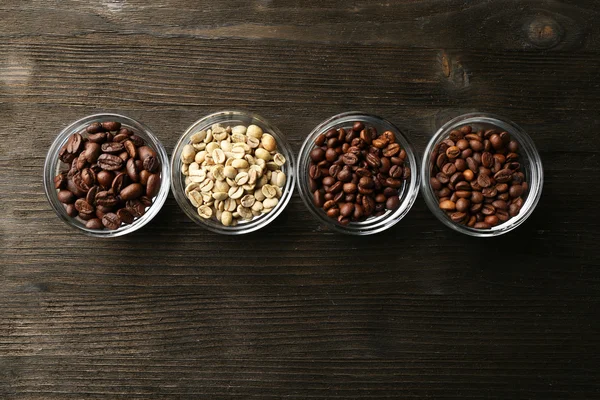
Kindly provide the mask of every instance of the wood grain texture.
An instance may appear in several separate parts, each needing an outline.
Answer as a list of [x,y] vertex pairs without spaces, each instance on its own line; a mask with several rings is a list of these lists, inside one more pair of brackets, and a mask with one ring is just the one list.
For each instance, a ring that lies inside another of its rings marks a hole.
[[[600,10],[596,1],[439,1],[347,2],[237,1],[107,1],[3,1],[0,5],[0,258],[0,399],[238,398],[242,399],[553,398],[600,398],[600,266],[598,202],[600,74]],[[420,197],[406,218],[385,233],[367,238],[346,237],[328,231],[313,220],[296,193],[281,217],[260,232],[236,238],[218,236],[198,227],[183,214],[171,196],[150,225],[126,237],[97,242],[65,227],[52,212],[43,193],[42,172],[45,153],[58,132],[71,121],[99,111],[120,112],[143,122],[154,130],[169,152],[185,128],[205,114],[232,107],[258,112],[283,130],[297,153],[306,135],[323,119],[340,112],[357,109],[383,116],[403,128],[421,154],[434,131],[453,116],[472,111],[490,111],[513,119],[532,136],[543,159],[545,176],[543,196],[534,214],[516,231],[490,241],[458,236],[435,219]]]

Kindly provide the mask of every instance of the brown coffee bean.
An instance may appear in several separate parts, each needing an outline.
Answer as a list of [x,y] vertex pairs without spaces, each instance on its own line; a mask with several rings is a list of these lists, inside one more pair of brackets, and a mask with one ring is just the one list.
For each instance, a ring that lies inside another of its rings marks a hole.
[[469,144],[471,148],[474,152],[479,152],[483,150],[484,150],[484,146],[482,142],[480,141],[475,140],[471,140],[470,139]]
[[485,188],[489,187],[492,183],[490,178],[489,176],[484,174],[480,174],[477,179],[477,182],[480,187]]
[[355,154],[351,153],[347,153],[343,155],[342,158],[343,163],[347,165],[352,166],[358,163],[358,158]]
[[126,207],[129,212],[136,218],[142,217],[145,213],[146,206],[138,200],[130,200],[126,202]]
[[331,208],[326,211],[327,216],[331,218],[338,218],[340,214],[340,209],[338,208]]
[[483,166],[487,168],[491,168],[494,164],[494,158],[491,153],[487,152],[482,153],[481,158],[481,162]]
[[450,214],[450,216],[451,220],[456,223],[464,223],[465,220],[468,214],[464,212],[454,212]]
[[104,188],[108,188],[110,187],[115,176],[113,172],[103,170],[97,173],[96,177],[98,184]]
[[90,204],[85,200],[85,199],[81,198],[75,201],[75,207],[80,214],[84,214],[88,215],[94,213],[94,207]]
[[126,165],[126,171],[128,176],[131,181],[135,182],[139,182],[140,178],[140,170],[135,162],[135,160],[130,158],[127,162]]
[[433,177],[431,177],[430,180],[430,185],[433,190],[439,190],[442,188],[442,184],[437,178]]
[[102,122],[102,128],[106,130],[107,131],[116,131],[120,130],[121,126],[121,123],[116,121],[104,121],[106,122]]
[[444,165],[441,170],[445,175],[450,176],[454,174],[457,170],[455,164],[451,162],[449,162]]
[[113,207],[117,205],[118,204],[118,200],[115,194],[109,191],[101,191],[96,194],[96,204],[100,206],[107,207]]
[[495,215],[489,215],[484,218],[484,222],[489,225],[492,226],[494,226],[498,224],[499,222],[499,220],[497,216]]
[[328,187],[332,185],[336,182],[336,179],[330,176],[326,176],[328,177],[323,178],[322,183],[323,185]]
[[457,171],[465,172],[463,171],[467,170],[467,164],[465,160],[460,158],[459,158],[455,160],[454,164],[456,168]]
[[450,180],[448,176],[442,172],[439,172],[436,176],[437,180],[443,184],[444,185],[445,185],[450,182],[448,181]]
[[129,135],[120,133],[118,133],[118,134],[114,136],[113,141],[119,143],[124,142],[129,139]]
[[337,160],[338,156],[337,152],[333,149],[332,148],[328,148],[326,151],[326,160],[330,162],[333,162]]
[[397,143],[390,143],[387,147],[383,149],[383,153],[382,151],[384,157],[390,157],[394,156],[400,152],[401,148],[399,144]]
[[496,209],[495,208],[493,205],[489,204],[485,204],[482,208],[481,212],[485,215],[491,215],[495,214]]
[[99,186],[92,186],[87,193],[85,198],[86,202],[93,206],[95,205],[95,197],[99,190]]
[[381,165],[380,163],[380,159],[375,154],[369,153],[366,157],[366,161],[369,167],[373,168],[377,168]]
[[104,226],[99,218],[93,218],[88,221],[87,221],[85,225],[87,229],[102,229],[105,227]]
[[347,217],[351,216],[354,212],[354,203],[353,203],[347,202],[349,203],[343,203],[340,207],[340,213],[343,217]]
[[503,148],[504,144],[499,134],[492,134],[489,138],[490,141],[492,145],[495,150],[499,150]]
[[338,173],[342,170],[342,167],[340,165],[334,164],[329,168],[329,176],[333,178],[337,178]]
[[58,199],[61,203],[68,204],[74,203],[76,199],[76,197],[71,191],[67,190],[59,190],[57,194]]
[[516,204],[511,204],[509,207],[509,215],[512,217],[517,216],[519,212],[521,208],[521,207]]
[[118,154],[124,151],[124,146],[122,143],[114,142],[107,142],[109,143],[104,143],[101,145],[101,149],[104,153],[113,154]]
[[386,209],[393,210],[397,209],[398,208],[400,204],[400,200],[399,197],[395,196],[390,196],[392,197],[388,197],[386,203]]
[[450,178],[450,184],[455,185],[461,181],[465,180],[464,179],[464,176],[462,172],[455,172]]
[[523,193],[523,187],[520,185],[512,185],[511,187],[510,185],[509,193],[510,197],[515,198],[520,197]]
[[496,200],[492,202],[492,205],[497,209],[507,210],[509,207],[508,203],[506,201],[502,200]]
[[506,222],[509,218],[510,220],[510,216],[508,212],[504,210],[496,210],[496,212],[495,216],[498,218],[499,222]]
[[115,171],[121,169],[123,165],[123,160],[117,156],[109,154],[101,154],[97,160],[97,164],[104,170],[111,171]]
[[452,211],[456,210],[456,204],[450,200],[446,200],[441,202],[440,201],[439,207],[443,210],[448,211]]
[[494,178],[497,182],[502,183],[510,182],[512,180],[513,172],[512,170],[508,169],[503,169],[499,171],[494,175]]
[[121,198],[121,199],[126,201],[135,199],[141,196],[144,192],[144,187],[139,183],[132,183],[121,190],[119,194]]
[[313,162],[317,163],[325,159],[325,152],[322,148],[318,147],[315,147],[310,153],[310,158],[311,158]]
[[448,163],[448,158],[444,152],[437,157],[436,164],[436,166],[441,169],[444,165]]
[[63,172],[60,173],[54,177],[54,183],[55,189],[63,189],[66,187],[67,179],[67,174]]
[[491,227],[492,226],[485,222],[476,222],[473,227],[477,229],[490,229]]
[[141,146],[137,149],[138,157],[142,162],[146,159],[146,158],[150,156],[157,157],[157,154],[151,147],[147,146]]
[[356,193],[357,189],[357,185],[353,183],[349,182],[350,183],[345,183],[343,186],[343,191],[346,193],[352,194]]
[[463,190],[459,190],[461,191],[456,191],[455,194],[460,198],[470,199],[472,197],[472,193],[469,189],[469,191]]
[[317,207],[321,208],[325,204],[325,200],[324,195],[321,191],[317,190],[313,192],[313,204]]
[[470,202],[468,199],[464,198],[460,198],[456,201],[455,206],[456,210],[460,212],[467,212],[470,206]]
[[451,160],[452,160],[460,156],[461,152],[461,150],[456,146],[450,146],[446,151],[446,156]]
[[494,198],[497,196],[498,192],[496,187],[487,187],[483,189],[482,190],[482,195],[487,198]]
[[108,213],[104,215],[102,219],[102,223],[107,229],[114,230],[118,229],[121,225],[121,221],[117,214],[113,213]]

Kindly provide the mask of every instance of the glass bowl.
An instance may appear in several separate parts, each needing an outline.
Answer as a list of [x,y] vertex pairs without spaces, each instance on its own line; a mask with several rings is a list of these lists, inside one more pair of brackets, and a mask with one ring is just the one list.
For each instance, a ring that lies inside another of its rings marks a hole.
[[[168,156],[163,146],[150,129],[141,123],[123,115],[106,113],[87,116],[74,122],[62,130],[52,144],[46,156],[44,168],[44,189],[49,202],[59,218],[69,226],[76,229],[89,236],[108,238],[121,236],[135,231],[141,228],[153,219],[161,209],[168,195],[170,178]],[[58,200],[57,191],[54,185],[54,177],[61,171],[68,170],[69,165],[59,160],[59,151],[73,133],[85,131],[86,127],[94,122],[105,122],[107,121],[119,121],[122,126],[131,130],[155,150],[161,163],[161,184],[158,193],[153,199],[153,204],[146,209],[146,213],[131,224],[124,224],[116,230],[105,229],[101,230],[90,229],[86,227],[84,222],[76,217],[71,217],[67,214],[64,205]]]
[[[408,212],[414,203],[419,191],[419,165],[417,156],[412,145],[406,136],[395,126],[391,122],[376,116],[355,111],[343,113],[333,116],[319,124],[307,137],[300,151],[297,171],[299,192],[304,203],[312,215],[324,225],[338,232],[354,235],[365,235],[378,233],[390,228],[402,219]],[[327,216],[324,210],[316,206],[313,202],[313,195],[310,189],[308,172],[310,163],[310,152],[315,146],[315,138],[331,129],[351,129],[352,124],[358,120],[366,125],[376,127],[378,134],[388,130],[394,133],[396,140],[408,154],[405,163],[411,168],[411,177],[405,181],[399,191],[400,204],[396,210],[387,210],[383,215],[371,217],[363,221],[351,222],[347,225],[342,225],[334,219]]]
[[[425,151],[421,166],[422,190],[426,203],[434,215],[447,226],[454,230],[467,235],[478,237],[491,237],[504,234],[514,229],[523,223],[531,214],[535,208],[540,198],[543,184],[543,171],[540,157],[532,140],[523,129],[513,122],[497,115],[486,113],[471,113],[456,117],[442,126],[434,135],[430,141]],[[518,214],[504,222],[489,229],[477,229],[453,222],[447,214],[439,208],[439,202],[430,183],[430,173],[434,166],[433,154],[442,141],[447,138],[452,130],[459,129],[465,125],[471,125],[474,132],[481,129],[485,130],[494,128],[498,130],[507,132],[519,143],[519,161],[521,165],[520,169],[524,174],[529,187],[525,194],[524,203]]]
[[[211,231],[222,234],[231,235],[237,235],[249,233],[263,228],[277,218],[289,203],[293,193],[295,182],[294,168],[295,164],[295,158],[290,146],[282,132],[276,127],[259,115],[242,111],[221,111],[206,116],[193,123],[182,135],[176,145],[171,158],[171,187],[175,198],[180,207],[191,220]],[[240,220],[237,226],[225,226],[214,217],[207,219],[200,217],[196,208],[190,202],[185,193],[185,177],[182,172],[181,154],[185,145],[191,143],[191,136],[200,131],[205,130],[218,123],[224,127],[240,125],[257,125],[266,133],[270,133],[276,140],[278,152],[282,154],[286,160],[285,164],[281,167],[286,176],[286,182],[282,190],[283,194],[278,203],[270,212],[256,217],[249,221]]]

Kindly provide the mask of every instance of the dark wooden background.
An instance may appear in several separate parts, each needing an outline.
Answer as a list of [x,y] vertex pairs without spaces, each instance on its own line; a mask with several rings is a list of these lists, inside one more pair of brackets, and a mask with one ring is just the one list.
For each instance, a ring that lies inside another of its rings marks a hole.
[[[600,273],[598,196],[600,161],[600,3],[596,1],[229,1],[108,0],[88,1],[3,0],[0,11],[0,399],[134,399],[151,398],[230,399],[385,399],[408,398],[503,399],[522,398],[600,398]],[[206,113],[241,107],[261,114],[284,130],[297,152],[306,134],[323,119],[342,111],[361,110],[383,116],[406,130],[420,153],[436,128],[453,116],[470,111],[492,111],[516,121],[530,133],[540,151],[546,174],[543,196],[533,216],[514,232],[496,239],[475,239],[456,234],[435,219],[420,197],[407,217],[386,233],[364,238],[342,236],[327,231],[313,220],[297,195],[276,222],[259,232],[242,237],[223,237],[202,229],[186,218],[171,196],[158,216],[143,230],[126,237],[98,242],[69,229],[54,215],[43,193],[42,170],[45,153],[58,132],[73,120],[101,111],[121,112],[153,128],[169,152],[186,127]]]

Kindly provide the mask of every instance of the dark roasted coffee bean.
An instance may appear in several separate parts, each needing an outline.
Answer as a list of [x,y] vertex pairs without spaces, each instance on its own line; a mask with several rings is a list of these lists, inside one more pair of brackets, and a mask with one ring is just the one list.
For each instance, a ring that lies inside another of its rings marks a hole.
[[509,193],[510,197],[515,198],[520,197],[523,193],[523,189],[522,185],[517,185],[519,184],[515,185],[511,185],[509,191]]
[[141,184],[137,183],[132,183],[121,190],[119,194],[122,200],[132,200],[137,198],[144,194],[144,188]]
[[107,191],[101,191],[96,194],[96,204],[100,206],[107,207],[113,207],[117,205],[118,204],[118,200],[115,194],[111,192]]
[[113,141],[119,143],[124,142],[129,139],[129,135],[120,133],[118,133],[118,134],[114,136]]
[[338,208],[331,208],[326,211],[327,216],[331,218],[338,218],[340,214],[340,209]]
[[148,146],[141,146],[137,149],[138,157],[142,162],[149,156],[157,157],[157,153],[151,148]]
[[[338,179],[343,182],[347,182],[351,180],[352,178],[352,173],[350,169],[343,168],[337,175],[337,179]],[[358,175],[358,171],[357,169],[357,173]]]
[[386,197],[383,193],[378,193],[375,197],[375,202],[377,203],[381,203],[386,202],[387,198]]
[[509,218],[510,220],[510,216],[508,212],[504,210],[496,210],[496,212],[495,216],[498,218],[499,222],[506,222]]
[[150,207],[153,203],[152,199],[150,197],[142,195],[138,200],[146,207]]
[[460,212],[465,212],[469,209],[470,205],[470,201],[468,199],[462,198],[460,198],[456,201],[455,206],[456,210]]
[[95,172],[91,169],[90,168],[86,168],[81,171],[81,178],[84,184],[88,187],[90,187],[94,185],[96,181],[96,176]]
[[479,152],[483,150],[484,150],[484,146],[482,142],[480,141],[475,140],[471,140],[470,139],[469,144],[471,148],[474,152]]
[[474,224],[474,228],[477,229],[490,229],[491,227],[492,226],[487,223],[482,221],[483,222],[478,222]]
[[455,142],[461,140],[464,136],[465,135],[458,130],[452,130],[449,135],[449,139]]
[[390,178],[387,178],[385,181],[385,185],[394,188],[400,188],[402,185],[402,180]]
[[108,189],[111,185],[114,178],[114,173],[110,171],[101,171],[97,173],[96,177],[98,184],[104,188]]
[[450,216],[452,221],[456,223],[463,223],[465,220],[467,216],[467,213],[463,212],[453,212]]
[[75,202],[75,207],[80,214],[84,214],[88,215],[93,213],[95,208],[84,199],[81,198],[76,201]]
[[508,169],[503,169],[499,171],[494,175],[494,178],[497,182],[502,183],[510,182],[512,180],[513,172],[512,170]]
[[95,197],[99,190],[99,186],[94,186],[92,187],[91,187],[86,195],[86,199],[85,197],[86,202],[93,206],[95,205]]
[[94,134],[98,132],[104,132],[105,129],[103,128],[101,123],[99,122],[94,122],[87,126],[86,131],[89,134]]
[[468,157],[466,160],[466,161],[468,168],[474,172],[478,171],[479,169],[479,163],[472,157]]
[[336,181],[336,179],[330,176],[328,176],[324,178],[323,177],[322,184],[326,186],[330,186],[334,184]]
[[457,170],[457,169],[454,163],[450,162],[444,165],[441,170],[445,175],[450,176],[456,172]]
[[124,151],[124,146],[122,143],[114,142],[106,142],[108,143],[103,143],[101,146],[102,151],[105,153],[114,154],[118,154]]
[[347,153],[342,156],[342,160],[346,165],[350,165],[350,166],[354,165],[359,161],[357,156],[355,154],[349,153]]
[[58,200],[62,203],[67,204],[74,203],[76,199],[76,197],[71,191],[67,190],[59,190],[57,194]]
[[336,194],[341,192],[343,187],[343,183],[340,181],[338,181],[329,187],[328,193],[329,192],[333,194]]
[[401,148],[399,144],[397,143],[391,143],[385,148],[384,148],[382,153],[384,157],[390,157],[394,156],[400,152]]
[[67,179],[67,174],[63,172],[60,173],[54,177],[54,183],[55,189],[63,189],[66,187]]
[[137,218],[142,217],[145,213],[146,206],[138,200],[130,200],[126,202],[126,207],[127,209],[133,216]]
[[339,165],[335,164],[329,168],[329,176],[333,178],[337,178],[338,174],[342,169],[343,168]]
[[313,165],[310,166],[309,171],[309,176],[310,178],[315,180],[318,179],[322,177],[322,173],[319,167],[318,166],[313,164]]
[[494,158],[491,153],[487,152],[482,153],[481,158],[481,162],[483,166],[487,168],[491,168],[494,164]]
[[318,190],[317,190],[313,192],[313,204],[317,207],[322,208],[325,203],[324,193]]
[[397,209],[398,208],[400,204],[400,200],[399,197],[395,196],[390,196],[392,197],[388,197],[386,203],[386,209],[393,210]]
[[431,177],[430,180],[430,185],[433,190],[440,190],[442,187],[442,183],[435,177]]
[[354,211],[354,203],[353,203],[347,202],[349,203],[343,203],[340,207],[340,214],[344,217],[348,217],[352,215]]
[[366,157],[366,161],[370,168],[377,168],[381,165],[380,163],[380,159],[375,154],[369,153]]
[[494,198],[496,197],[498,193],[497,188],[492,186],[493,187],[487,187],[482,189],[482,195],[487,198]]
[[126,171],[128,176],[131,181],[135,182],[139,182],[140,178],[140,170],[135,162],[135,160],[130,158],[127,162],[126,165]]
[[446,150],[446,156],[451,160],[452,160],[460,156],[461,152],[461,151],[458,147],[453,145]]
[[357,185],[351,182],[347,182],[349,183],[344,183],[343,187],[343,191],[346,193],[352,194],[356,193],[357,189]]
[[497,193],[504,193],[508,191],[509,189],[509,188],[508,184],[504,183],[500,183],[496,184]]
[[490,178],[489,176],[484,174],[480,174],[477,179],[477,184],[483,188],[486,188],[490,186],[491,186],[492,183]]
[[120,122],[112,121],[107,121],[102,123],[102,128],[107,131],[116,131],[120,130],[121,126],[121,124]]
[[485,204],[481,210],[482,214],[486,215],[492,215],[494,214],[496,210],[494,206],[489,204]]
[[332,148],[328,148],[326,152],[326,160],[330,162],[333,162],[337,160],[338,156],[337,152],[333,149]]
[[495,200],[492,204],[496,209],[507,210],[509,206],[504,200]]
[[517,216],[521,208],[516,204],[511,204],[509,207],[509,215],[512,217]]
[[448,158],[445,153],[443,153],[439,155],[436,161],[436,163],[437,167],[441,169],[447,162],[448,164]]
[[137,154],[137,149],[133,141],[129,140],[125,140],[123,143],[124,148],[130,158],[135,158]]
[[104,215],[102,219],[102,223],[107,229],[114,230],[118,229],[121,225],[121,221],[117,214],[113,213],[108,213]]
[[117,194],[121,192],[125,187],[129,185],[129,179],[126,173],[119,173],[114,179],[112,182],[111,187],[113,192]]
[[453,185],[455,185],[461,181],[464,181],[464,176],[462,172],[455,172],[450,178],[450,183]]
[[325,151],[319,147],[315,147],[310,153],[310,157],[313,161],[313,162],[317,163],[325,159]]
[[88,221],[87,221],[85,225],[87,229],[103,229],[104,227],[101,220],[98,218],[93,218]]
[[448,182],[449,184],[449,177],[445,174],[443,172],[439,172],[436,176],[437,180],[443,184],[444,185],[446,185]]
[[110,171],[115,171],[121,169],[123,166],[123,160],[117,156],[109,154],[101,154],[98,159],[97,163],[102,169]]
[[134,222],[134,216],[126,208],[122,208],[117,211],[117,215],[121,221],[122,222],[126,224],[130,224]]
[[471,191],[471,187],[469,183],[463,180],[464,181],[460,181],[455,184],[455,190],[460,191]]
[[96,217],[95,214],[95,213],[86,214],[82,213],[78,213],[77,215],[80,219],[84,221],[88,221]]

